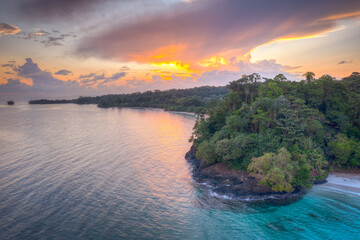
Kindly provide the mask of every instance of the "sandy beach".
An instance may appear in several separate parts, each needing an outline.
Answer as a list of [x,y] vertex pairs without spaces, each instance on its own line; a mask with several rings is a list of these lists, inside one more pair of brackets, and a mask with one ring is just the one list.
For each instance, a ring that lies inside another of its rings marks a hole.
[[360,193],[360,174],[356,173],[343,173],[331,172],[328,177],[327,179],[327,183],[323,184],[327,186],[341,189],[358,193]]

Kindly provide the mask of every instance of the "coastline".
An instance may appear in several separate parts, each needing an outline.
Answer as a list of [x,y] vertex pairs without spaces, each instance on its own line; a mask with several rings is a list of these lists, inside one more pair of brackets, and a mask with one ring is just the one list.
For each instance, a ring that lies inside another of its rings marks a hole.
[[292,193],[282,192],[274,192],[269,186],[261,186],[255,178],[245,171],[233,170],[230,166],[223,163],[217,163],[212,165],[208,165],[202,160],[195,157],[196,148],[193,145],[190,150],[186,153],[185,158],[191,167],[191,172],[193,180],[199,187],[207,189],[212,196],[226,200],[251,201],[271,201],[275,203],[287,203],[298,200],[306,193],[306,189],[295,189]]
[[[291,193],[282,192],[282,193],[272,191],[270,187],[259,185],[256,179],[247,172],[235,170],[231,169],[228,165],[221,163],[211,165],[207,165],[204,161],[195,157],[196,148],[193,145],[190,150],[186,153],[185,158],[191,167],[192,178],[197,185],[208,190],[212,196],[226,200],[253,201],[271,201],[275,203],[287,203],[298,200],[304,195],[306,194],[307,189],[295,189],[295,191]],[[343,170],[330,172],[326,180],[314,184],[319,184],[343,191],[346,191],[360,194],[360,176],[359,172],[347,172]]]

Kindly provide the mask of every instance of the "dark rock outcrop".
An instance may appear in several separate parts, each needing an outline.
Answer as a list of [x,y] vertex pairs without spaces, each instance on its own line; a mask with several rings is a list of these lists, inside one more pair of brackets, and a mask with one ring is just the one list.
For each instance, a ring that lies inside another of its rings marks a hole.
[[224,195],[232,198],[233,199],[256,200],[275,199],[284,200],[291,199],[291,200],[300,198],[305,192],[303,189],[295,189],[295,191],[291,193],[282,192],[282,193],[274,192],[270,187],[259,185],[258,181],[255,178],[245,171],[233,170],[230,165],[222,163],[218,163],[210,165],[207,164],[202,160],[195,157],[196,147],[193,145],[190,150],[185,156],[186,159],[191,166],[193,179],[198,183],[210,186],[212,191],[219,195]]

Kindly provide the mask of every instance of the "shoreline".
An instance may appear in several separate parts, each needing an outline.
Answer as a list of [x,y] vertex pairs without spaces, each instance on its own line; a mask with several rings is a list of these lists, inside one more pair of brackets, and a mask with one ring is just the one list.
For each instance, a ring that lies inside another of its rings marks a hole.
[[328,178],[327,177],[327,181],[328,182],[323,185],[326,186],[359,194],[360,194],[360,174],[358,173],[334,172],[330,172]]
[[[203,160],[195,158],[195,148],[192,146],[190,150],[186,153],[185,158],[191,167],[192,180],[201,188],[207,190],[209,194],[216,198],[220,198],[223,200],[254,201],[271,201],[275,203],[287,203],[299,200],[303,196],[307,193],[307,189],[295,189],[295,191],[291,193],[282,192],[282,193],[272,191],[270,187],[262,186],[258,185],[257,180],[248,173],[231,169],[228,165],[221,163],[211,165],[207,165]],[[314,183],[314,185],[322,185],[341,190],[343,190],[360,194],[360,172],[349,172],[336,170],[338,171],[331,171],[324,182]]]
[[211,165],[207,165],[203,160],[195,158],[195,149],[193,145],[190,150],[186,153],[185,157],[191,168],[192,179],[199,187],[206,190],[213,197],[225,200],[246,201],[244,202],[270,201],[277,204],[282,203],[286,204],[298,200],[306,193],[306,189],[295,189],[292,193],[282,192],[274,192],[270,187],[259,185],[257,180],[247,172],[243,171],[234,170],[224,163],[218,163]]

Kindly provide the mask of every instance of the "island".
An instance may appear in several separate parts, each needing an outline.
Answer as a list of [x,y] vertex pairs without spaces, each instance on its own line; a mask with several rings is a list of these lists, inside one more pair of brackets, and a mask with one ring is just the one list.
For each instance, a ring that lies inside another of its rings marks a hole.
[[210,106],[211,102],[215,102],[220,100],[228,93],[228,89],[222,86],[221,87],[207,86],[198,87],[187,89],[174,89],[163,91],[158,90],[142,92],[144,93],[137,92],[129,94],[114,94],[92,97],[80,97],[76,99],[49,100],[47,99],[33,100],[29,101],[29,104],[66,104],[70,103],[77,104],[97,104],[97,106],[101,108],[120,107],[132,107],[155,108],[161,108],[170,111],[179,111],[186,112],[203,113],[205,108]]
[[186,154],[186,158],[192,166],[193,177],[200,183],[211,185],[216,194],[238,199],[291,198],[298,197],[314,184],[325,182],[329,171],[335,170],[350,171],[357,171],[360,164],[360,74],[355,72],[350,76],[337,81],[328,74],[316,79],[314,73],[309,72],[304,75],[305,79],[301,81],[288,81],[284,75],[280,74],[272,79],[263,79],[257,74],[245,75],[238,80],[230,82],[227,86],[229,93],[220,101],[210,106],[205,113],[198,116],[192,136],[190,140],[193,144],[190,151]]
[[225,87],[212,87],[208,86],[189,89],[175,89],[164,91],[155,90],[142,93],[119,94],[64,100],[31,100],[29,104],[57,104],[61,103],[96,104],[100,107],[137,107],[160,108],[171,111],[196,112],[197,118],[190,141],[192,146],[186,157],[192,169],[192,174],[197,183],[211,186],[215,194],[237,199],[295,199],[302,196],[312,185],[326,182],[329,171],[358,171],[360,163],[360,75],[357,71],[339,81],[327,74],[316,79],[314,73],[306,72],[302,81],[290,81],[282,73],[272,78],[262,78],[259,74],[243,75],[240,79],[231,82]]

